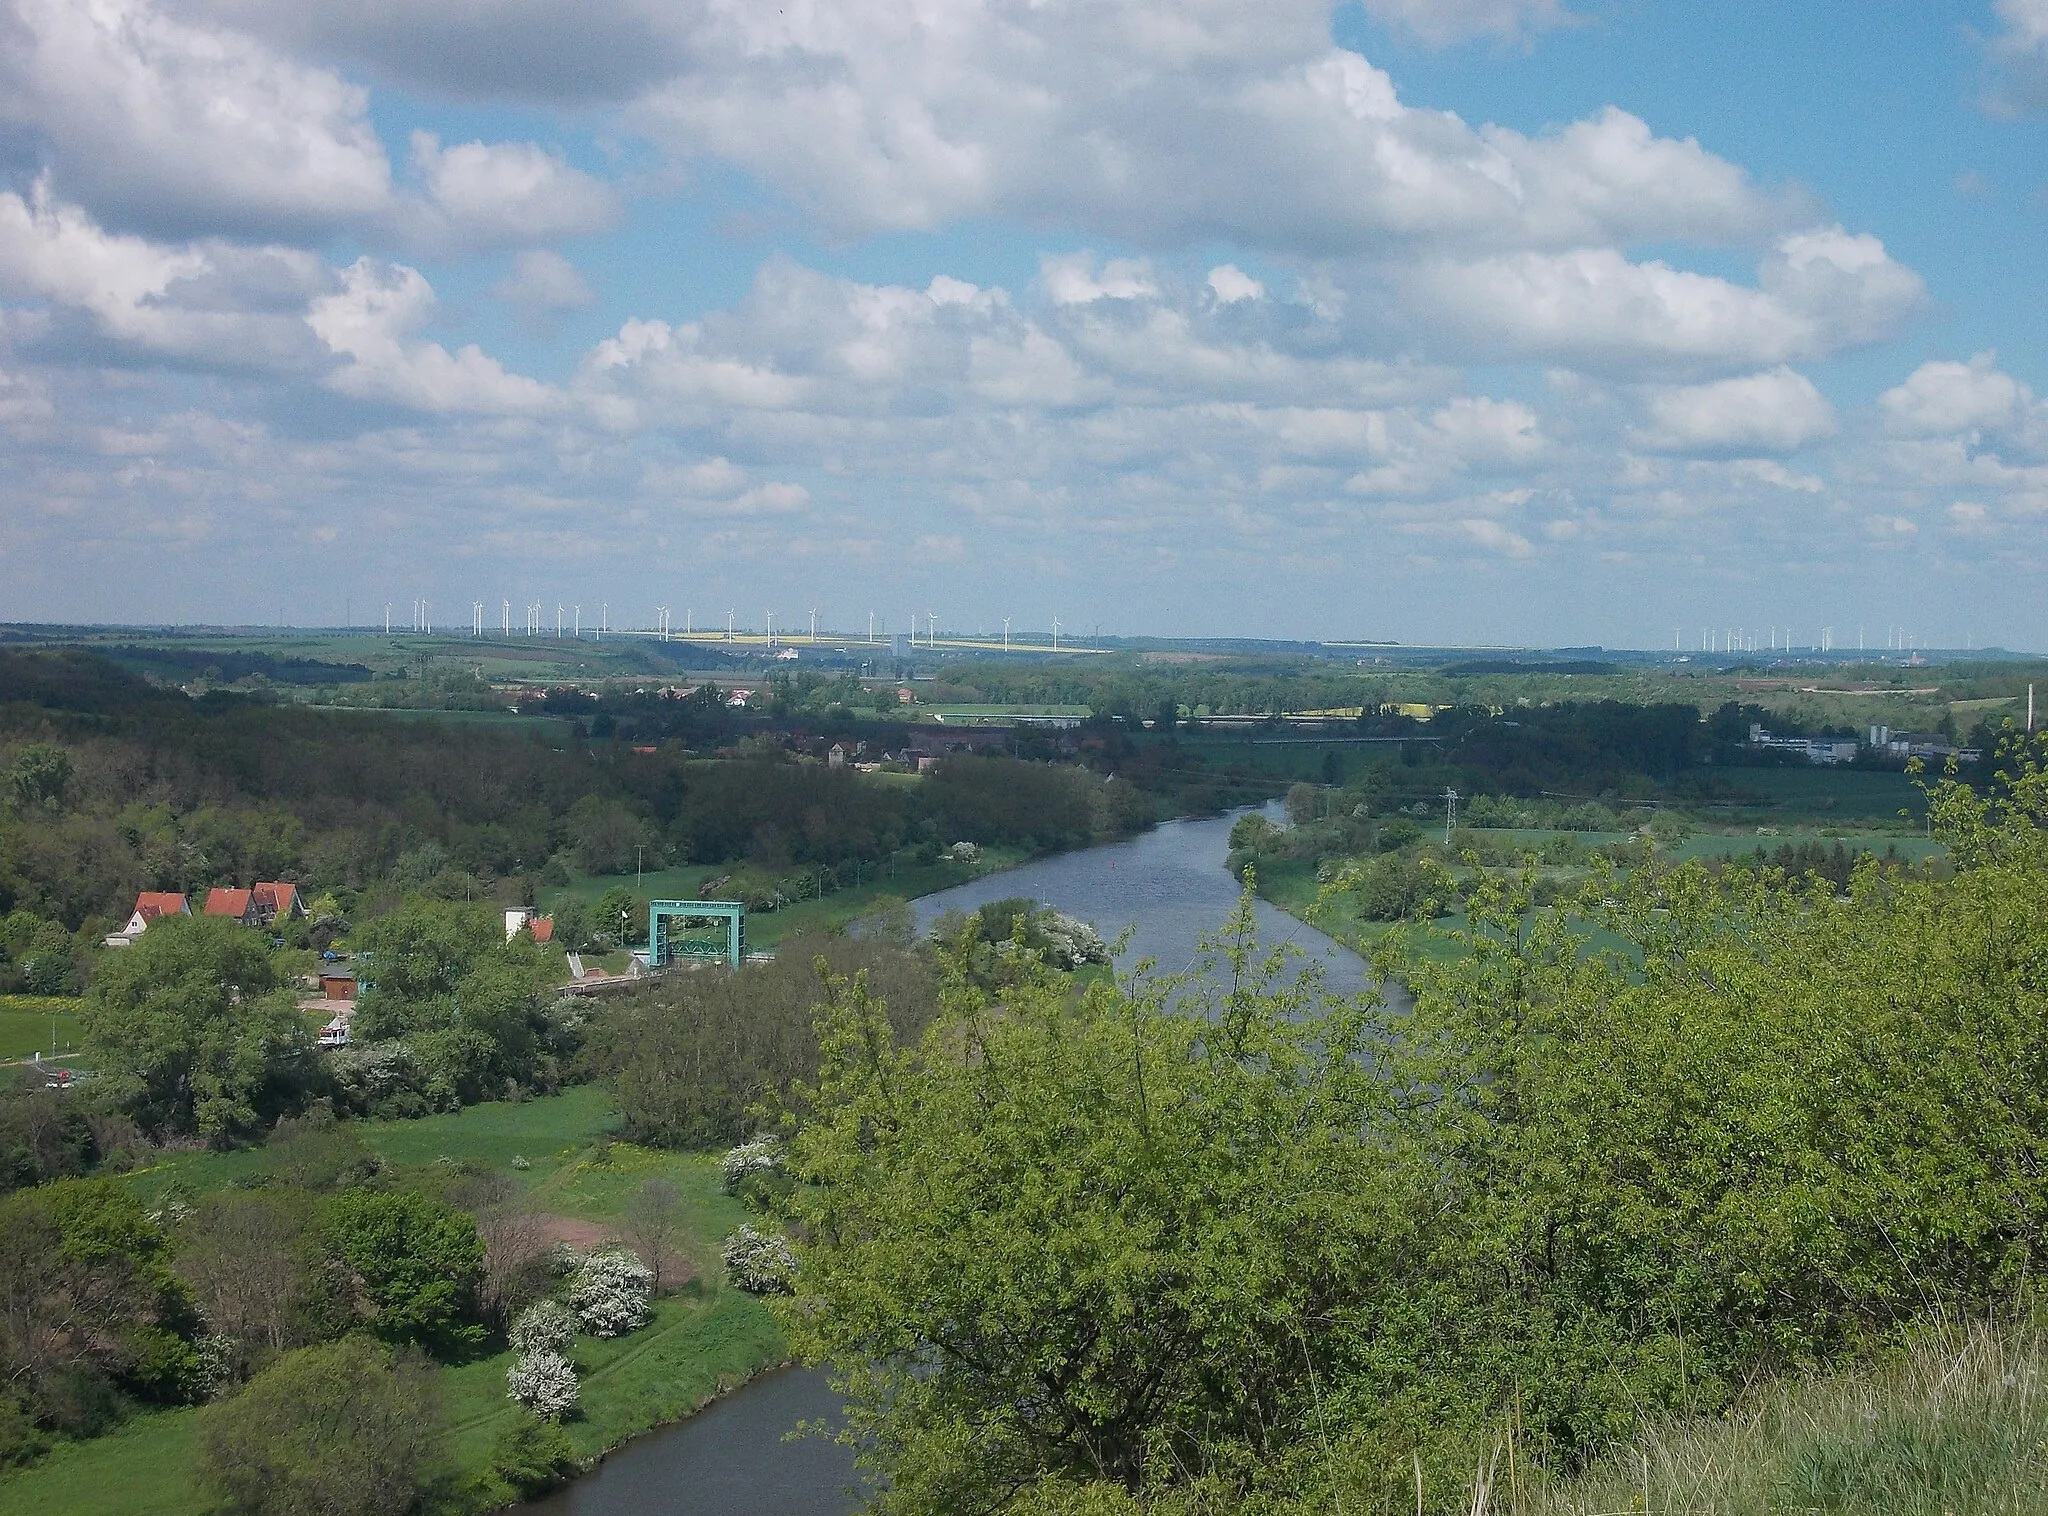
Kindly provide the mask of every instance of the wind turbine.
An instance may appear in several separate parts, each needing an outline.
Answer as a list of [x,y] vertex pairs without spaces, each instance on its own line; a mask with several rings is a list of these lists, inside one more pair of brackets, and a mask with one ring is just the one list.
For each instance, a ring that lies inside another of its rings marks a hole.
[[387,637],[390,633],[391,611],[391,603],[387,602],[384,608],[384,632]]
[[580,603],[575,603],[573,607],[573,617],[572,628],[574,637],[580,641]]
[[873,644],[875,629],[874,627],[875,615],[871,610],[868,614],[867,643]]
[[1057,652],[1059,645],[1060,619],[1055,615],[1052,622],[1052,649]]
[[817,622],[818,612],[817,608],[812,608],[810,612],[810,634],[809,639],[811,643],[815,644],[817,640]]
[[766,613],[766,626],[767,648],[772,651],[774,647],[774,639],[772,610]]
[[935,647],[936,643],[935,628],[935,613],[928,609],[927,614],[927,648]]
[[1006,653],[1010,650],[1010,635],[1011,617],[1003,617],[1004,637],[1004,649]]

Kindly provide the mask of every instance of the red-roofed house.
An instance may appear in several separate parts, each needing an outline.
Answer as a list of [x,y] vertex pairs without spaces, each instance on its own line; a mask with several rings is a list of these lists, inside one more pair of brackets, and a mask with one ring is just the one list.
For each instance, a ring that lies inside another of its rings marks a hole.
[[138,895],[130,920],[122,931],[110,935],[104,940],[108,947],[126,947],[139,937],[151,922],[167,915],[191,915],[189,900],[184,894],[173,892],[143,892]]
[[529,921],[528,927],[536,943],[541,944],[552,943],[555,923],[551,916],[536,916]]
[[261,924],[261,917],[252,891],[243,889],[219,888],[209,889],[202,911],[205,915],[233,918],[243,925],[253,927]]
[[302,917],[308,914],[296,886],[282,882],[257,882],[251,892],[262,923],[268,925],[281,918],[289,919]]

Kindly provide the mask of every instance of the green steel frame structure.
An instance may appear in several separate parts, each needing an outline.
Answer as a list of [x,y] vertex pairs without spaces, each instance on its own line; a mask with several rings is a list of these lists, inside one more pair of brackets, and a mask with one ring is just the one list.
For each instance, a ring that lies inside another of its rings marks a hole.
[[[730,967],[737,969],[745,958],[745,908],[742,902],[695,900],[659,900],[650,902],[648,963],[651,968],[662,968],[680,958],[704,960],[724,959]],[[724,944],[700,937],[678,935],[671,929],[692,922],[723,922],[726,928]]]

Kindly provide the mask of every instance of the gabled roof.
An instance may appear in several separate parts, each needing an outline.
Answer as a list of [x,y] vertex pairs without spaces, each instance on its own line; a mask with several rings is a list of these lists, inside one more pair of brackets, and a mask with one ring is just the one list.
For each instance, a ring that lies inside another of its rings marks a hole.
[[252,892],[248,890],[216,887],[209,891],[203,907],[203,914],[239,918],[245,917],[251,912]]
[[303,913],[304,908],[296,886],[290,883],[278,882],[257,882],[253,887],[252,892],[259,907],[275,915],[297,915]]
[[546,944],[553,940],[555,923],[551,916],[536,916],[527,923],[535,943]]
[[145,892],[138,893],[135,911],[146,922],[168,914],[190,914],[189,902],[184,894],[175,892]]

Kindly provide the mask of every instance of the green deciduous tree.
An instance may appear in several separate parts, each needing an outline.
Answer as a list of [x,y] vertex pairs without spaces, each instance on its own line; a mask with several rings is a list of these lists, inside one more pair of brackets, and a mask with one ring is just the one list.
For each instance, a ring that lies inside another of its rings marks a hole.
[[1347,1321],[1407,1247],[1422,1171],[1363,1135],[1384,1115],[1388,1094],[1362,1055],[1379,1033],[1370,1007],[1320,1003],[1251,957],[1249,904],[1240,909],[1230,963],[1237,987],[1212,1001],[1213,1018],[1167,1011],[1167,984],[1130,999],[1101,984],[1076,997],[1064,980],[1041,971],[1006,988],[999,1006],[954,985],[954,1020],[903,1047],[864,983],[836,980],[820,1026],[825,1046],[815,1112],[793,1146],[794,1214],[807,1241],[783,1323],[801,1350],[837,1364],[852,1395],[852,1416],[890,1482],[882,1503],[898,1511],[989,1510],[1045,1473],[1141,1487],[1239,1467],[1282,1448],[1307,1423],[1316,1380],[1337,1371]]
[[196,1472],[198,1483],[234,1516],[401,1516],[415,1508],[433,1477],[439,1406],[431,1369],[359,1336],[287,1354],[233,1399],[209,1408],[202,1416]]
[[483,1274],[484,1249],[475,1224],[467,1214],[413,1191],[349,1190],[332,1197],[323,1207],[322,1227],[329,1249],[348,1271],[373,1331],[388,1342],[419,1345],[443,1357],[461,1357],[477,1348],[486,1334],[479,1320],[477,1290]]
[[105,957],[81,1013],[89,1055],[145,1128],[156,1133],[199,1133],[219,1140],[253,1129],[301,1100],[312,1066],[311,1040],[288,991],[280,990],[270,955],[260,937],[225,919],[168,917],[157,920],[133,946]]

